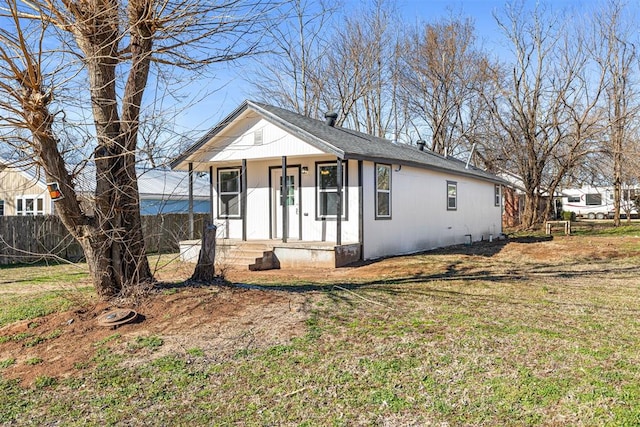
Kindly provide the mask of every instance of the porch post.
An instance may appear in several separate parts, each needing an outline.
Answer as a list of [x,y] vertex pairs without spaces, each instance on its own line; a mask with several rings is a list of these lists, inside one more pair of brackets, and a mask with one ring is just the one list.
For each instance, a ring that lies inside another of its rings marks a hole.
[[283,243],[287,243],[288,233],[288,212],[286,204],[287,196],[286,198],[287,192],[286,178],[287,176],[287,160],[286,156],[282,156],[282,170],[280,186],[281,194],[282,218],[282,239]]
[[337,201],[336,231],[336,244],[337,246],[341,245],[342,223],[342,218],[343,192],[343,168],[342,159],[337,158],[337,190],[338,194]]
[[241,174],[241,206],[242,228],[242,240],[245,241],[247,240],[247,163],[246,159],[242,159]]
[[363,260],[364,252],[364,208],[363,175],[363,161],[358,159],[358,192],[359,214],[359,225],[358,232],[360,248],[360,260]]
[[189,233],[189,239],[192,240],[194,239],[194,224],[193,201],[193,163],[190,162],[188,165],[188,211]]
[[214,191],[213,186],[214,182],[213,171],[213,166],[209,166],[209,186],[210,184],[209,190],[210,202],[209,200],[210,206],[210,214],[211,224],[215,223],[214,222],[215,217],[214,212]]

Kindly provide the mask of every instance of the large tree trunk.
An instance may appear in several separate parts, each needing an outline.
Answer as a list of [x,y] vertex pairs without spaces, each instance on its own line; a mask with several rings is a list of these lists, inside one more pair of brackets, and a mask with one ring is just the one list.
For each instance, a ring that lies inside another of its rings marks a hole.
[[216,243],[216,226],[212,224],[209,219],[205,219],[203,226],[201,245],[198,261],[193,274],[190,279],[194,281],[207,283],[215,280],[215,265]]
[[116,85],[116,69],[118,62],[120,37],[119,30],[118,1],[112,0],[105,3],[100,2],[90,2],[70,8],[77,18],[88,11],[91,16],[99,16],[103,18],[85,22],[79,20],[75,34],[77,42],[85,54],[91,90],[92,106],[98,144],[95,157],[96,169],[96,212],[97,228],[103,234],[90,236],[88,244],[92,255],[95,268],[93,279],[99,294],[105,297],[109,297],[153,279],[146,256],[142,232],[135,162],[140,107],[148,76],[152,39],[147,19],[150,5],[147,1],[130,1],[128,7],[130,23],[130,44],[131,66],[122,97],[121,118],[117,107],[118,91]]
[[[0,134],[0,138],[44,168],[48,182],[56,182],[64,197],[56,202],[55,212],[84,249],[92,280],[97,293],[104,298],[136,292],[140,284],[154,280],[146,257],[141,222],[136,167],[137,144],[143,94],[148,81],[152,56],[157,64],[194,70],[213,63],[229,61],[254,53],[260,40],[255,28],[274,5],[270,2],[213,1],[163,2],[148,0],[39,0],[18,2],[12,0],[5,3],[2,12],[7,31],[0,32],[0,70],[3,76],[0,86],[0,129],[10,129],[8,134]],[[78,193],[76,172],[84,163],[95,164],[95,193],[89,210],[83,205],[91,196]],[[85,114],[75,114],[88,106],[83,92],[65,115],[65,99],[74,97],[78,88],[88,87],[93,128],[89,129]],[[90,146],[95,148],[92,155],[87,156],[86,147],[75,147],[81,140],[60,141],[58,135],[95,139]],[[24,140],[20,129],[30,131],[34,141]],[[70,167],[64,159],[69,153],[75,164]],[[52,103],[54,90],[59,102]],[[77,121],[68,117],[80,116]]]
[[614,168],[613,173],[614,207],[614,219],[613,217],[614,226],[617,227],[621,225],[621,215],[622,183],[622,145],[623,131],[622,126],[616,124],[614,132],[613,151]]
[[76,194],[72,178],[66,170],[64,160],[57,148],[58,141],[52,128],[53,118],[48,109],[50,98],[40,85],[35,75],[22,81],[23,90],[22,95],[23,105],[26,111],[25,117],[34,131],[34,152],[44,169],[48,182],[57,182],[64,197],[56,202],[56,211],[68,230],[80,243],[84,250],[92,281],[96,291],[101,298],[107,299],[123,292],[127,293],[139,284],[153,280],[146,256],[142,232],[134,157],[121,155],[105,156],[96,160],[97,187],[95,217],[86,216],[82,210]]
[[525,193],[524,203],[524,207],[521,225],[526,229],[530,229],[534,227],[538,222],[539,218],[538,212],[539,200],[539,195],[534,191],[529,191]]
[[[130,1],[128,10],[132,24],[130,40],[131,65],[129,78],[122,94],[122,117],[118,109],[117,68],[120,53],[118,46],[121,39],[119,30],[118,1],[110,0],[105,2],[89,1],[81,3],[68,3],[69,10],[77,19],[73,27],[73,33],[84,54],[89,79],[97,145],[94,155],[96,179],[94,217],[89,217],[84,214],[77,199],[72,179],[66,171],[64,161],[56,147],[57,141],[52,126],[53,120],[45,103],[31,102],[35,112],[30,116],[31,128],[39,131],[34,133],[40,157],[48,179],[58,182],[65,198],[57,202],[56,210],[65,225],[83,247],[94,287],[98,295],[104,299],[135,291],[139,285],[153,280],[146,254],[142,230],[135,163],[139,115],[143,92],[147,82],[152,38],[144,18],[148,15],[149,2]],[[22,85],[31,86],[34,96],[43,94],[39,79],[32,79]],[[95,16],[101,19],[84,20],[82,16]]]

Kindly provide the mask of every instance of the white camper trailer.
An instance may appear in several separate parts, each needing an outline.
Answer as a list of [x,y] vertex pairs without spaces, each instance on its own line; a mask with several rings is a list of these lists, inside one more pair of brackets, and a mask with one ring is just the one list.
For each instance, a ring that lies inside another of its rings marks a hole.
[[[561,192],[562,196],[562,210],[575,213],[577,217],[583,217],[591,219],[604,219],[612,216],[614,211],[614,194],[613,187],[584,187],[577,189],[566,189]],[[634,206],[634,200],[636,195],[640,195],[640,187],[635,187],[623,186],[622,192],[620,212],[621,216],[632,215],[637,215],[637,211]]]

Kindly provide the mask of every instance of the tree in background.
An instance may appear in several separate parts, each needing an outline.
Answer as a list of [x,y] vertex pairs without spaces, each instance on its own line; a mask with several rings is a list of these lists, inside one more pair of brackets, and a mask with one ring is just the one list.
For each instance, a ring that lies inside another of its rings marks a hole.
[[268,41],[266,45],[270,47],[266,54],[256,57],[258,65],[256,72],[248,77],[258,97],[263,101],[286,108],[306,116],[319,117],[327,111],[322,98],[325,84],[330,84],[322,74],[321,62],[328,47],[329,27],[335,8],[324,1],[294,0],[289,3],[289,9],[282,15],[282,22],[274,26],[267,25],[266,33]]
[[340,111],[337,124],[372,135],[396,139],[400,126],[395,115],[398,109],[398,66],[400,53],[398,49],[398,23],[394,21],[394,14],[393,4],[385,0],[374,0],[369,7],[363,6],[361,10],[345,17],[344,23],[338,25],[328,51],[323,62],[325,75],[327,80],[324,96],[327,104],[331,102],[336,103]]
[[322,118],[327,111],[335,111],[339,114],[336,124],[383,137],[391,135],[391,128],[398,125],[393,119],[395,96],[398,86],[396,76],[397,57],[395,31],[392,21],[391,3],[385,0],[374,0],[371,5],[363,3],[362,8],[352,15],[338,17],[337,8],[329,6],[325,3],[296,0],[291,6],[293,10],[288,19],[269,30],[271,50],[258,58],[258,71],[248,79],[260,99],[311,117]]
[[431,139],[428,145],[433,152],[452,155],[464,145],[463,150],[468,149],[467,143],[471,140],[480,110],[479,91],[485,89],[484,81],[488,76],[489,59],[475,47],[475,29],[472,20],[453,18],[437,22],[418,26],[410,30],[406,36],[403,45],[403,61],[401,66],[403,94],[403,99],[411,113],[410,121],[413,128],[417,130],[420,137]]
[[638,69],[637,42],[634,38],[637,28],[633,20],[627,19],[628,11],[624,3],[618,0],[609,0],[604,7],[594,14],[594,39],[593,52],[594,58],[606,78],[605,85],[605,104],[603,108],[606,117],[605,128],[602,139],[606,144],[603,150],[612,161],[612,180],[614,191],[614,225],[619,227],[623,186],[624,170],[628,159],[632,159],[635,153],[626,151],[633,146],[631,139],[633,135],[632,129],[637,123],[640,104],[636,99],[640,93],[638,85]]
[[[560,141],[553,149],[549,164],[543,175],[542,184],[548,195],[554,195],[561,184],[566,181],[568,175],[582,164],[599,153],[599,137],[602,131],[601,114],[600,106],[605,88],[605,74],[595,66],[589,52],[589,40],[592,36],[588,31],[588,25],[582,26],[579,21],[572,25],[566,26],[559,41],[557,67],[571,72],[563,73],[565,79],[554,79],[551,85],[553,91],[561,96],[558,125],[563,135]],[[555,197],[547,197],[541,220],[551,218],[554,207]]]
[[[401,20],[392,0],[364,0],[357,13],[340,15],[336,11],[303,6],[316,12],[306,20],[297,19],[300,40],[314,40],[314,48],[305,50],[305,61],[291,61],[289,54],[270,59],[275,66],[268,71],[280,79],[279,84],[258,88],[264,99],[319,119],[329,109],[339,110],[337,125],[406,143],[421,139],[426,140],[431,151],[456,156],[472,154],[476,164],[493,172],[505,171],[520,178],[524,187],[522,226],[530,229],[553,214],[553,193],[562,186],[592,183],[620,187],[624,181],[631,182],[637,167],[629,163],[637,151],[631,146],[632,130],[638,124],[637,83],[638,66],[632,29],[635,21],[621,0],[612,0],[591,10],[558,10],[543,1],[532,4],[519,0],[507,3],[503,13],[495,15],[498,28],[496,35],[510,46],[510,52],[501,54],[500,64],[478,45],[473,21],[452,13],[449,17],[410,26]],[[301,75],[309,75],[308,91],[286,90],[299,85]],[[617,189],[615,200],[619,205],[620,193]]]
[[516,173],[521,179],[524,190],[524,207],[521,221],[524,228],[531,228],[546,217],[550,211],[555,189],[566,172],[583,153],[584,142],[590,139],[581,133],[589,127],[595,100],[589,96],[583,80],[586,63],[582,49],[571,44],[574,39],[571,30],[562,14],[545,8],[539,4],[530,12],[524,9],[524,3],[508,4],[503,15],[495,17],[506,38],[510,41],[515,62],[506,66],[500,82],[495,83],[500,90],[485,98],[498,134],[504,137],[500,140],[484,142],[491,145],[484,150],[500,150],[504,168]]
[[[234,60],[254,52],[260,36],[255,30],[272,6],[265,2],[228,0],[217,2],[191,0],[167,1],[145,0],[41,0],[29,1],[7,0],[1,14],[0,47],[0,123],[3,141],[25,157],[29,157],[45,171],[47,181],[57,183],[64,198],[56,202],[56,211],[67,228],[83,248],[97,295],[103,298],[134,293],[153,278],[147,261],[141,227],[138,190],[135,170],[145,89],[151,78],[160,81],[161,70],[176,67],[186,71],[199,71],[209,64]],[[96,184],[94,215],[88,216],[78,198],[76,164],[94,163]],[[71,130],[78,138],[68,140]]]

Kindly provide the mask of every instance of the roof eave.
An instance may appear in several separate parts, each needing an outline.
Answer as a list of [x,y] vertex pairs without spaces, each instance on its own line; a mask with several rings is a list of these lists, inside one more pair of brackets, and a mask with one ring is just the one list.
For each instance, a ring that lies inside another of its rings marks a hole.
[[488,175],[481,174],[470,171],[458,170],[436,166],[437,165],[428,165],[420,162],[408,161],[410,160],[394,159],[385,157],[369,156],[352,153],[347,153],[344,158],[346,160],[358,160],[371,161],[377,163],[395,164],[403,166],[415,167],[420,169],[424,169],[463,176],[466,176],[503,185],[509,185],[509,183],[501,178],[487,173]]
[[285,128],[296,136],[320,150],[328,154],[332,154],[340,158],[344,158],[345,152],[323,140],[296,126],[265,109],[251,101],[245,100],[240,106],[222,120],[175,159],[170,164],[171,169],[185,168],[184,162],[188,160],[190,156],[194,154],[244,112],[248,107],[260,114],[267,120],[278,126]]
[[171,169],[176,169],[192,155],[208,142],[223,129],[229,125],[234,120],[243,112],[248,108],[249,102],[245,100],[243,103],[206,133],[199,139],[171,162],[170,163]]
[[282,127],[296,134],[297,137],[318,149],[328,154],[332,154],[342,159],[345,159],[345,152],[324,140],[319,138],[295,125],[283,119],[277,115],[265,109],[251,101],[247,101],[250,106],[274,124]]

